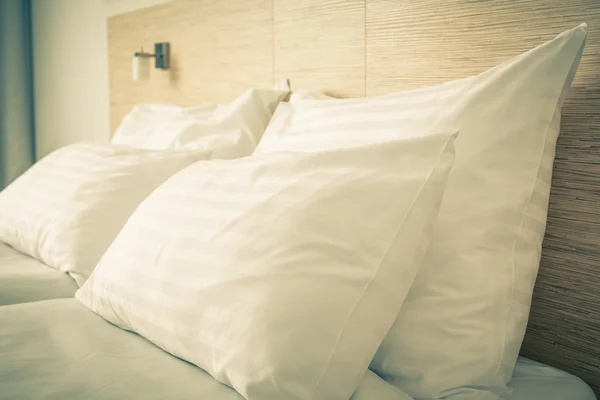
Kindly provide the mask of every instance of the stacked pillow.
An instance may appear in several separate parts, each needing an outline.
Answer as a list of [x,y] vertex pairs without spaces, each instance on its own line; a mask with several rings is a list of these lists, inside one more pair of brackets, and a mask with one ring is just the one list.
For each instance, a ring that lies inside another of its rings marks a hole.
[[20,251],[72,276],[81,286],[134,210],[152,191],[177,171],[199,160],[211,158],[210,150],[172,151],[149,151],[101,144],[81,143],[68,146],[51,153],[35,164],[0,193],[0,240]]
[[[396,321],[371,364],[374,371],[415,398],[493,399],[510,395],[507,387],[525,331],[544,236],[555,148],[560,126],[561,107],[583,53],[587,28],[583,24],[530,51],[476,76],[431,87],[374,98],[314,100],[306,93],[292,96],[291,101],[278,109],[257,149],[256,154],[283,151],[319,151],[380,140],[385,130],[389,137],[424,135],[449,127],[457,127],[461,132],[456,142],[456,161],[449,179],[429,251]],[[371,130],[378,130],[374,139]]]
[[397,138],[356,146],[312,152],[278,152],[229,161],[199,162],[174,175],[140,205],[101,260],[91,277],[75,295],[83,304],[116,325],[138,333],[178,357],[194,363],[250,400],[309,399],[347,399],[352,395],[402,305],[429,242],[429,236],[452,161],[455,130],[406,139]]
[[288,95],[288,90],[271,90],[249,89],[229,105],[208,105],[186,108],[163,104],[144,104],[135,106],[130,113],[126,115],[112,138],[112,143],[146,149],[211,148],[214,158],[231,159],[250,155],[258,143],[278,103]]
[[43,262],[49,266],[69,274],[81,285],[87,278],[101,257],[134,210],[152,191],[176,172],[200,160],[243,157],[251,154],[259,140],[279,100],[286,96],[286,91],[250,89],[229,105],[188,108],[164,105],[144,105],[136,107],[125,119],[113,139],[114,145],[82,143],[60,149],[42,159],[0,193],[0,241]]

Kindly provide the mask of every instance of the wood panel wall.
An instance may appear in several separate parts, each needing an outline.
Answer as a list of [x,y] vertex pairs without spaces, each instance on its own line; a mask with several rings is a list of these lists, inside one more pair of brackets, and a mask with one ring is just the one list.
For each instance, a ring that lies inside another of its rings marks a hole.
[[[109,57],[112,131],[132,106],[138,103],[167,102],[185,105],[229,101],[248,87],[269,87],[282,78],[291,78],[292,87],[319,90],[339,96],[375,95],[433,84],[478,73],[554,37],[558,33],[586,21],[589,27],[586,50],[564,108],[555,166],[549,216],[541,267],[535,291],[529,326],[522,351],[524,355],[573,373],[584,379],[600,394],[600,202],[600,0],[423,0],[413,1],[379,0],[178,0],[173,2],[109,19]],[[141,45],[148,49],[157,41],[171,41],[173,65],[170,71],[152,70],[151,82],[131,81],[131,56]]]
[[[172,2],[109,18],[108,23],[111,132],[115,130],[123,117],[135,104],[162,102],[184,105],[192,105],[208,102],[226,102],[236,97],[249,87],[271,87],[274,81],[273,70],[273,19],[272,0],[179,0]],[[146,51],[153,52],[155,42],[171,42],[171,68],[165,71],[151,67],[151,80],[144,82],[133,82],[131,72],[133,53],[143,47]]]

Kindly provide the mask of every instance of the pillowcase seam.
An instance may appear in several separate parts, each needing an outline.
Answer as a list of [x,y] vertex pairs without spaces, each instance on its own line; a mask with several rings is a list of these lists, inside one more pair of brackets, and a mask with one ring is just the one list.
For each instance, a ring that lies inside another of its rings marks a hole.
[[[337,340],[328,362],[313,392],[311,399],[313,399],[328,372],[330,366],[337,352],[339,346],[339,342],[347,331],[348,326],[358,307],[365,295],[369,290],[377,276],[390,251],[391,248],[395,243],[403,225],[415,206],[418,200],[421,196],[424,188],[428,183],[433,173],[439,166],[442,158],[447,150],[448,146],[452,139],[448,139],[438,156],[435,163],[430,170],[426,178],[417,192],[409,208],[397,226],[397,229],[385,251],[368,284],[367,284],[360,297],[357,301],[342,331]],[[374,356],[385,336],[381,337],[381,341],[374,351],[373,356]],[[390,328],[392,326],[396,318],[391,321]],[[368,364],[365,373],[369,368]]]

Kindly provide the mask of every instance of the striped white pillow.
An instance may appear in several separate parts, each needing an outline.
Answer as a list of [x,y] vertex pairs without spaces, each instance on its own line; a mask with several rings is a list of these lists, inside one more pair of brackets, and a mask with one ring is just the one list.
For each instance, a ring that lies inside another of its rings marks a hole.
[[174,173],[198,160],[210,158],[211,152],[206,150],[182,151],[154,151],[131,149],[119,146],[85,143],[81,143],[62,148],[48,155],[35,164],[0,193],[0,240],[54,268],[70,274],[81,286],[134,210],[145,197]]
[[136,332],[175,355],[201,367],[251,400],[309,399],[314,400],[349,399],[362,378],[374,354],[394,320],[417,271],[453,159],[453,134],[445,133],[412,140],[396,140],[341,150],[306,153],[280,153],[248,157],[231,161],[200,162],[176,174],[150,195],[137,209],[76,296],[84,305],[118,326]]
[[576,70],[585,44],[586,28],[584,24],[560,35],[548,43],[477,76],[437,86],[366,99],[305,100],[309,95],[292,96],[292,102],[280,105],[255,153],[290,150],[310,151],[345,147],[384,140],[391,137],[409,137],[451,127],[459,128],[461,133],[456,143],[456,162],[450,176],[430,250],[400,315],[372,363],[371,368],[415,398],[439,398],[454,394],[461,399],[484,399],[510,395],[506,383],[510,380],[526,327],[545,229],[554,154],[560,123],[560,109]]
[[289,94],[287,90],[269,90],[249,89],[230,104],[222,105],[208,105],[186,108],[165,104],[144,104],[135,106],[130,113],[126,115],[112,138],[112,144],[126,145],[137,148],[150,149],[212,148],[214,158],[229,159],[247,156],[252,153],[260,139],[278,103]]

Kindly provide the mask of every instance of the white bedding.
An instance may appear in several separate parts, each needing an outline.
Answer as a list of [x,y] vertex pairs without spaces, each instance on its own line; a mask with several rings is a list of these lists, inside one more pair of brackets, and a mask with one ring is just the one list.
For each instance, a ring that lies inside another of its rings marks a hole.
[[[217,382],[201,370],[164,352],[138,336],[114,327],[80,305],[76,299],[60,299],[0,308],[0,399],[31,398],[64,399],[74,398],[111,399],[129,398],[148,399],[198,397],[218,400],[243,399],[235,391]],[[0,305],[30,302],[46,299],[72,297],[77,287],[69,276],[51,268],[0,243]],[[590,388],[577,377],[520,356],[515,368],[510,386],[513,391],[512,400],[596,400]],[[411,398],[369,371],[352,399],[405,400]],[[26,381],[32,381],[34,385],[22,385]]]
[[565,372],[520,356],[515,367],[513,374],[512,380],[509,386],[513,391],[512,400],[595,400],[596,398],[590,387],[579,378]]
[[73,279],[65,273],[49,267],[38,261],[13,249],[0,241],[0,306],[5,305],[51,299],[73,297],[78,287]]
[[[35,398],[56,399],[145,399],[186,398],[219,400],[242,399],[235,391],[219,383],[201,370],[164,352],[137,335],[114,327],[83,307],[74,299],[59,299],[0,308],[0,399],[31,399]],[[590,400],[595,398],[588,387],[576,377],[521,357],[516,367],[512,385],[514,400],[535,399],[556,400],[563,399]],[[410,398],[369,371],[354,395],[352,400],[406,400]]]
[[[202,370],[168,354],[139,336],[115,327],[85,308],[76,299],[58,299],[32,303],[19,304],[7,307],[0,307],[0,399],[9,399],[104,400],[192,399],[197,400],[244,400],[234,390],[218,382]],[[386,383],[369,370],[352,399],[356,400],[411,400],[396,388]]]
[[[218,382],[200,369],[166,353],[139,336],[113,326],[85,308],[75,299],[56,299],[51,300],[0,307],[0,399],[49,399],[64,400],[79,399],[146,400],[157,399],[244,400],[234,390]],[[590,388],[579,379],[569,374],[520,357],[510,386],[514,389],[512,400],[595,400]],[[368,370],[352,400],[411,400],[409,397]]]

